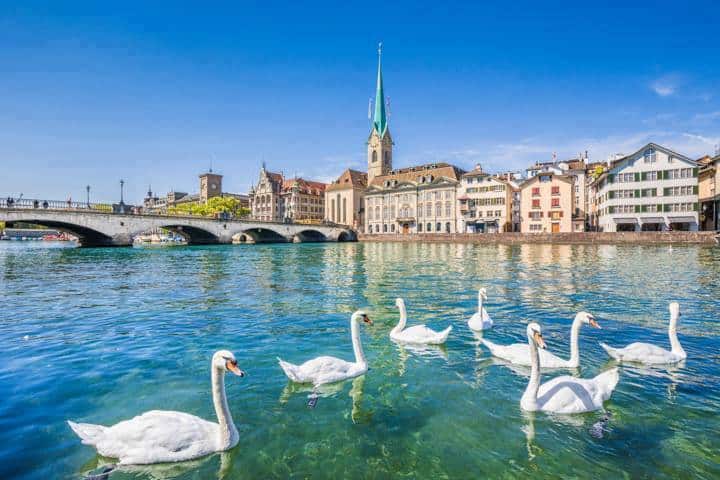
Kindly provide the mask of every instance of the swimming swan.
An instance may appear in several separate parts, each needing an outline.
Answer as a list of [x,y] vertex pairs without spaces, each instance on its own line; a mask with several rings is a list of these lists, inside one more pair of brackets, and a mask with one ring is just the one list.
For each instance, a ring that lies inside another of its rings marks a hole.
[[493,326],[493,322],[483,305],[483,301],[488,299],[487,298],[486,288],[480,288],[478,292],[478,311],[469,319],[468,324],[469,328],[476,331],[492,328]]
[[668,333],[671,347],[671,351],[662,348],[651,344],[637,342],[629,345],[623,348],[613,348],[603,343],[599,343],[611,357],[621,362],[637,362],[647,364],[670,364],[679,362],[687,358],[687,356],[678,339],[677,334],[677,323],[680,315],[678,302],[673,302],[669,304],[670,318]]
[[367,372],[368,368],[362,347],[359,332],[359,321],[373,325],[371,319],[362,311],[356,311],[351,317],[351,336],[355,358],[355,362],[349,362],[332,356],[321,356],[299,365],[290,364],[278,358],[280,366],[288,378],[294,382],[301,383],[311,383],[317,385],[336,382],[359,376]]
[[[540,364],[540,368],[577,368],[579,365],[579,345],[578,341],[580,328],[584,325],[587,324],[599,329],[600,327],[592,314],[585,312],[579,312],[575,317],[571,327],[570,356],[568,360],[563,359],[543,349],[539,352]],[[523,365],[527,366],[531,365],[530,348],[528,344],[521,343],[506,345],[498,345],[482,338],[481,341],[490,351],[492,355],[518,365]]]
[[400,311],[400,319],[397,325],[390,331],[390,338],[395,341],[404,343],[419,344],[430,344],[437,345],[445,343],[452,328],[452,325],[439,333],[423,325],[418,325],[405,329],[407,318],[405,304],[403,298],[396,298],[396,305]]
[[94,446],[100,455],[119,459],[119,464],[147,464],[186,461],[235,447],[239,440],[239,434],[233,422],[227,402],[224,383],[224,375],[228,371],[241,377],[245,374],[239,369],[234,355],[230,351],[220,350],[213,355],[211,365],[211,377],[213,401],[218,421],[214,423],[183,412],[154,410],[108,427],[104,426],[67,421],[71,428],[81,439],[83,444]]
[[603,402],[609,399],[619,380],[619,375],[617,367],[602,373],[591,379],[583,379],[570,376],[562,376],[554,378],[544,384],[540,384],[540,362],[537,347],[546,348],[539,325],[533,322],[527,326],[527,335],[531,359],[531,373],[529,383],[520,401],[521,409],[528,411],[542,411],[569,414],[587,412],[602,408]]

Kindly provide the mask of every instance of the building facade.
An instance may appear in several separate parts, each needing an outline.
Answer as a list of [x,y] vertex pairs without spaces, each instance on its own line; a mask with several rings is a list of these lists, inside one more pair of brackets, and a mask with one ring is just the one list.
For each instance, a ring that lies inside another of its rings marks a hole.
[[700,228],[703,230],[714,230],[716,231],[720,229],[720,155],[713,158],[708,158],[701,162],[701,166],[698,177],[698,193],[700,205]]
[[513,189],[509,182],[502,178],[485,173],[480,165],[476,165],[475,169],[462,175],[458,187],[458,202],[457,206],[458,232],[463,233],[488,233],[509,232],[513,231]]
[[327,186],[325,190],[325,220],[334,223],[348,226],[358,230],[363,228],[364,223],[363,219],[364,211],[364,194],[367,187],[367,181],[368,177],[366,173],[354,170],[346,169],[337,180]]
[[326,184],[299,178],[285,179],[282,174],[268,171],[263,163],[259,176],[257,184],[251,188],[249,195],[249,207],[251,211],[251,217],[255,220],[281,222],[320,222],[325,216],[325,192]]
[[698,164],[693,160],[656,144],[650,143],[636,152],[612,162],[607,171],[597,178],[595,187],[597,206],[598,229],[605,232],[630,231],[698,230]]
[[573,177],[551,171],[546,171],[538,173],[520,185],[520,232],[525,233],[555,233],[572,231],[572,217],[574,205],[574,184]]
[[438,163],[393,170],[386,175],[374,177],[365,194],[366,213],[365,218],[365,232],[375,234],[453,233],[457,233],[457,188],[463,171],[447,163]]

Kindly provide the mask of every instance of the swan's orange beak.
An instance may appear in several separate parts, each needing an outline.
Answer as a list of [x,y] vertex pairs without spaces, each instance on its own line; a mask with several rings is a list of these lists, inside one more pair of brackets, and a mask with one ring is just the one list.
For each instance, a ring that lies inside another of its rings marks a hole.
[[593,327],[598,329],[602,329],[594,317],[590,317],[589,322],[589,324]]
[[534,334],[534,338],[537,345],[541,348],[546,349],[546,345],[542,336],[539,332],[535,332]]
[[228,360],[230,361],[226,361],[226,369],[234,374],[238,376],[242,377],[246,374],[243,371],[238,368],[236,360]]
[[373,323],[371,319],[366,315],[364,316],[363,317],[363,321],[368,324],[371,325],[373,325]]

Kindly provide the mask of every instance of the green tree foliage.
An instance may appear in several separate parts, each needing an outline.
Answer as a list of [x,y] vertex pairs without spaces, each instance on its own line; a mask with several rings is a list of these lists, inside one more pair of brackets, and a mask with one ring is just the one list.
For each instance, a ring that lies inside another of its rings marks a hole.
[[226,213],[231,215],[236,218],[249,215],[250,211],[246,208],[242,208],[239,200],[233,197],[212,197],[206,204],[196,203],[188,203],[178,205],[169,209],[169,214],[180,215],[194,215],[212,217],[216,217],[221,213]]

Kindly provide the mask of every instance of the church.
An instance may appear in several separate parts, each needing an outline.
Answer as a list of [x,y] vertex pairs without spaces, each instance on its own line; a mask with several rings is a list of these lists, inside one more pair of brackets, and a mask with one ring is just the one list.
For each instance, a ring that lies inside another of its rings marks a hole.
[[397,169],[393,169],[393,142],[388,123],[383,83],[381,53],[379,49],[376,91],[374,109],[370,134],[367,141],[368,183],[364,198],[363,232],[370,234],[382,234],[445,233],[457,233],[457,188],[464,171],[455,166],[445,163],[435,163]]

